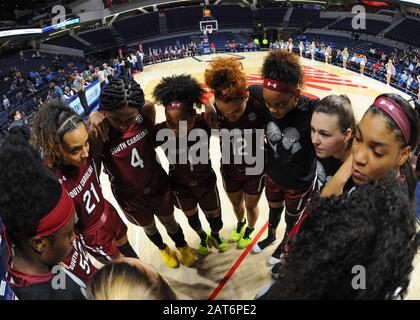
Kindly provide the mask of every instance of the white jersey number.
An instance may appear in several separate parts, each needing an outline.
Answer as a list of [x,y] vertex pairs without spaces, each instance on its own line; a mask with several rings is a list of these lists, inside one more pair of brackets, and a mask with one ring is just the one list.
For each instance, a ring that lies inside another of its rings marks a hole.
[[144,163],[142,159],[140,157],[136,148],[133,148],[132,150],[131,161],[131,165],[136,168],[136,167],[141,166],[139,167],[144,168]]
[[84,200],[86,210],[88,214],[91,214],[96,207],[96,204],[93,202],[91,202],[91,192],[96,200],[97,204],[98,202],[99,204],[100,200],[93,184],[92,182],[91,184],[91,188],[84,193],[83,198],[83,202]]

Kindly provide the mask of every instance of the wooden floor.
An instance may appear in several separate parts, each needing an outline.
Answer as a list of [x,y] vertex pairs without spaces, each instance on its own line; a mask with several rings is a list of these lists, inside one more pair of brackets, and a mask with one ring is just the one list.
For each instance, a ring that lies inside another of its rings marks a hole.
[[[237,249],[235,243],[231,243],[227,252],[219,253],[213,248],[214,252],[205,257],[201,257],[193,268],[187,268],[182,265],[177,269],[171,269],[163,264],[159,251],[147,238],[141,228],[135,226],[127,222],[129,229],[129,240],[142,259],[150,263],[166,278],[177,293],[180,299],[253,299],[256,293],[271,279],[269,266],[266,261],[276,246],[269,247],[262,253],[255,255],[249,252],[251,248],[244,250]],[[369,78],[337,67],[318,62],[314,62],[303,58],[302,63],[305,67],[305,92],[321,98],[329,94],[347,94],[351,100],[357,120],[359,120],[368,106],[372,103],[376,96],[385,92],[401,93],[396,90]],[[204,82],[203,74],[206,67],[214,55],[205,56],[161,63],[145,67],[143,73],[135,75],[135,79],[140,83],[146,94],[146,99],[152,100],[151,93],[155,86],[162,77],[175,74],[188,73],[197,78],[200,82]],[[213,166],[218,178],[218,186],[221,198],[224,227],[221,233],[226,239],[236,224],[236,220],[231,206],[222,186],[219,168],[220,151],[217,139],[212,136],[210,150]],[[260,79],[259,72],[266,53],[262,52],[236,54],[244,66],[250,84],[259,83]],[[417,254],[409,292],[408,299],[420,299],[420,258]],[[259,204],[260,214],[256,227],[257,235],[264,239],[266,232],[266,223],[268,219],[268,205],[264,194]],[[199,241],[197,236],[189,226],[185,217],[181,211],[175,210],[175,217],[183,228],[187,241],[192,247],[197,248]],[[108,178],[105,174],[101,174],[105,197],[119,208],[110,190]],[[158,227],[167,244],[174,248],[174,244],[169,238],[161,225],[157,222]],[[157,122],[164,121],[164,108],[157,105]],[[283,217],[276,237],[281,239],[285,227]],[[166,171],[169,164],[159,148],[158,153]],[[200,213],[203,226],[207,232],[209,227],[203,215]]]

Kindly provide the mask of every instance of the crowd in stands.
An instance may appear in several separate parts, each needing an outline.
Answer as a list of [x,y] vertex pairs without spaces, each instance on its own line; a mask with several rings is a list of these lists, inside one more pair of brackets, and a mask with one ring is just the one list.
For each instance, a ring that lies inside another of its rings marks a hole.
[[302,40],[293,44],[293,48],[291,49],[291,39],[288,41],[278,41],[270,43],[271,50],[292,50],[301,54],[301,56],[318,60],[351,69],[393,86],[411,95],[420,97],[420,92],[419,88],[420,82],[420,52],[419,48],[410,48],[406,50],[402,50],[395,47],[392,51],[387,53],[382,49],[373,46],[365,52],[357,51],[351,48],[335,46],[333,43],[327,43],[315,41]]
[[[41,65],[35,70],[24,72],[19,68],[15,66],[10,67],[9,71],[0,70],[0,96],[2,97],[0,105],[0,131],[7,130],[11,123],[17,118],[26,120],[18,122],[28,124],[27,118],[45,102],[56,99],[61,101],[65,101],[75,95],[79,95],[85,113],[89,112],[86,99],[84,95],[84,88],[94,81],[99,80],[102,86],[109,81],[110,77],[117,76],[130,76],[133,72],[142,70],[142,66],[143,54],[138,51],[129,53],[126,57],[103,62],[93,58],[67,57],[59,55],[54,56],[49,66]],[[35,59],[39,58],[36,53],[31,56],[25,57],[23,53],[19,53],[22,63],[26,62],[30,59]]]
[[238,42],[234,40],[227,40],[225,46],[226,53],[227,52],[248,52],[259,51],[260,47],[258,43],[255,43],[251,41],[245,42]]
[[198,45],[193,41],[186,43],[181,44],[178,40],[174,45],[165,46],[164,48],[158,47],[149,47],[146,53],[144,58],[145,64],[152,64],[154,63],[168,61],[196,55],[199,54]]
[[[49,66],[41,65],[35,70],[24,72],[19,67],[13,66],[8,70],[0,70],[0,128],[8,127],[15,117],[15,112],[19,111],[18,118],[28,116],[44,102],[54,99],[65,101],[74,95],[78,94],[85,109],[87,108],[85,99],[77,86],[82,82],[84,87],[96,80],[100,81],[101,87],[109,81],[110,77],[119,76],[130,76],[137,71],[144,71],[142,66],[202,54],[201,45],[194,42],[184,43],[177,42],[173,45],[162,47],[148,47],[144,53],[139,50],[130,50],[124,58],[120,57],[106,61],[100,61],[93,58],[67,57],[57,55],[53,57]],[[344,48],[320,41],[309,41],[305,39],[299,39],[293,43],[292,38],[287,41],[278,41],[270,43],[270,50],[287,50],[299,53],[303,56],[344,67],[372,77],[386,83],[388,78],[389,84],[414,96],[420,96],[419,90],[420,78],[420,54],[419,49],[402,50],[395,48],[390,52],[386,52],[382,49],[373,46],[365,52],[358,52],[352,48]],[[226,52],[255,51],[260,49],[259,43],[243,42],[228,39],[225,48]],[[29,53],[20,52],[18,55],[24,66],[29,60],[40,59],[44,57],[38,50]],[[215,47],[210,45],[211,53],[217,52]]]

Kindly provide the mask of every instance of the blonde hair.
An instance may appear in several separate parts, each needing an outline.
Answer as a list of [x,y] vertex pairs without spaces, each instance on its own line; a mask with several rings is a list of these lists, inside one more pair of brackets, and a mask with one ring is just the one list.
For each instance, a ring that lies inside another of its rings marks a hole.
[[88,285],[88,298],[91,300],[177,300],[176,295],[167,282],[161,275],[150,266],[137,259],[129,258],[124,258],[107,264],[97,272]]

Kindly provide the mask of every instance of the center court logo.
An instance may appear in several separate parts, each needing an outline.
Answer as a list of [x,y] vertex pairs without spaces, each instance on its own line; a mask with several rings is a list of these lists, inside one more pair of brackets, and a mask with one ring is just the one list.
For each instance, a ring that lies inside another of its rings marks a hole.
[[[211,129],[211,135],[220,137],[221,141],[221,158],[222,164],[246,165],[245,171],[246,175],[259,175],[263,173],[264,169],[264,129],[247,129],[241,130],[235,129],[231,130],[223,129]],[[170,165],[181,164],[193,166],[197,164],[209,164],[208,142],[210,138],[205,130],[198,128],[187,131],[187,121],[180,121],[179,128],[179,135],[178,140],[175,134],[171,129],[163,129],[159,130],[156,136],[157,143],[163,142],[160,146],[167,156]],[[183,152],[176,152],[177,149],[185,151]]]

